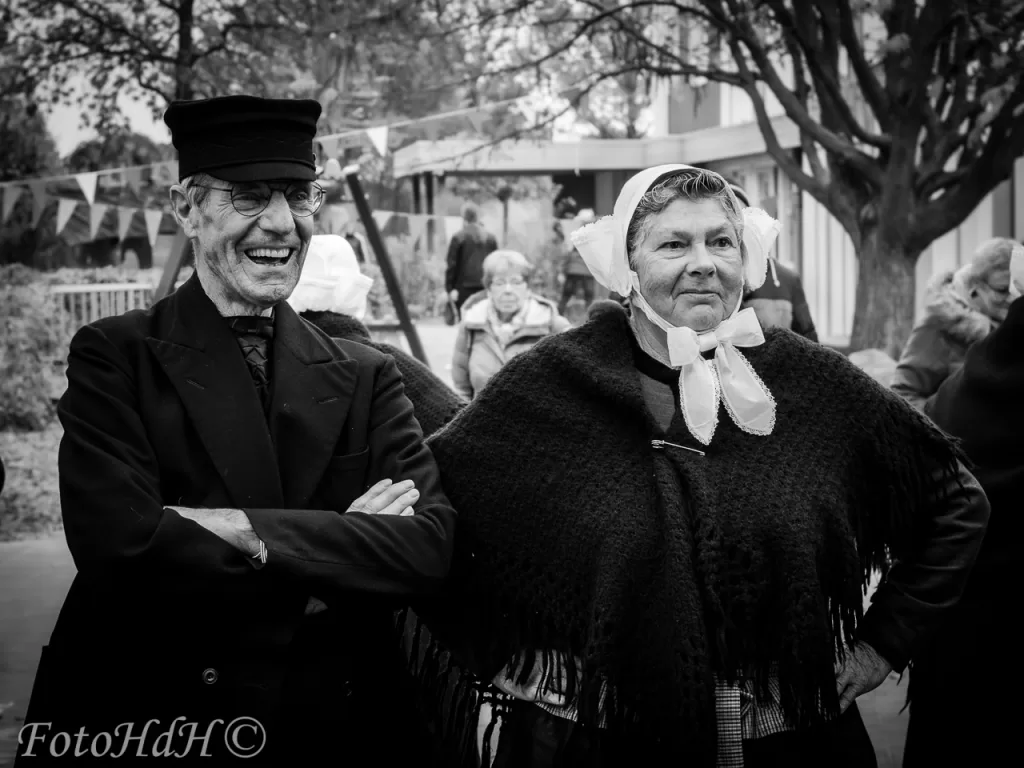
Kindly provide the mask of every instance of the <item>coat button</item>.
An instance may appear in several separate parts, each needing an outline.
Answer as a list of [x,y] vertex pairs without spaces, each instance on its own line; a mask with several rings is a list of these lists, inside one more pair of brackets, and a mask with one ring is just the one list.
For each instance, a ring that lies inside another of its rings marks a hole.
[[207,684],[213,684],[217,682],[219,676],[217,670],[213,668],[208,668],[203,671],[202,676],[203,682]]

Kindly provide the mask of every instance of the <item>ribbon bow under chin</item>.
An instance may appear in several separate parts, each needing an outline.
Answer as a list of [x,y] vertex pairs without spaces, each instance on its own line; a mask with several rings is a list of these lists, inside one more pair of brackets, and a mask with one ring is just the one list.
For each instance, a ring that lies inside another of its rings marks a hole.
[[[765,436],[771,433],[775,423],[775,401],[750,364],[737,347],[753,347],[764,343],[763,333],[753,308],[745,308],[723,322],[713,331],[700,334],[689,328],[674,327],[667,331],[670,366],[680,368],[680,405],[687,427],[704,446],[710,444],[717,425],[720,397],[724,400],[727,412],[739,428],[749,433]],[[701,353],[715,348],[714,360],[706,360]]]

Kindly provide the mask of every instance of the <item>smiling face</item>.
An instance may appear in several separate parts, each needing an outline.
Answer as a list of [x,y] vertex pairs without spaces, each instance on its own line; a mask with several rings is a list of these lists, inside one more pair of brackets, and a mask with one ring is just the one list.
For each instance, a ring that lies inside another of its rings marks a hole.
[[[296,216],[289,207],[284,190],[285,182],[242,184],[209,179],[208,197],[194,205],[196,198],[178,184],[172,189],[171,195],[176,217],[195,247],[197,272],[204,289],[224,316],[264,314],[290,295],[298,281],[314,226],[313,216]],[[246,216],[236,210],[236,205],[243,206],[269,194],[274,189],[269,205],[258,215]],[[300,187],[310,182],[286,182]]]
[[741,298],[743,289],[743,262],[741,246],[736,230],[719,200],[676,198],[659,212],[651,215],[644,228],[645,234],[635,246],[631,259],[638,276],[641,294],[658,314],[674,326],[691,328],[698,332],[710,331],[731,315]]

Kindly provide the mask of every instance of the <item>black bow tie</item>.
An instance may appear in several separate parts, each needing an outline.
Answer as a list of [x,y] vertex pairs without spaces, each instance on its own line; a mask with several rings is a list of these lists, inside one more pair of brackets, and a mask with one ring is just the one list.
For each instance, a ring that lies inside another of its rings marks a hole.
[[274,333],[274,318],[261,316],[239,316],[226,318],[231,327],[237,334],[258,336],[267,339],[273,339]]

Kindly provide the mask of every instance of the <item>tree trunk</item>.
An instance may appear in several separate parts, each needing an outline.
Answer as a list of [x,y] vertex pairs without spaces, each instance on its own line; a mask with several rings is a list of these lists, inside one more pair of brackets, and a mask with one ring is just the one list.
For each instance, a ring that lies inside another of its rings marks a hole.
[[178,40],[177,63],[175,69],[175,100],[190,100],[194,98],[193,86],[192,57],[194,50],[193,34],[194,20],[194,0],[182,0],[178,10]]
[[850,352],[873,348],[881,349],[894,358],[898,358],[913,326],[915,305],[915,266],[920,252],[909,253],[903,245],[886,242],[878,229],[865,231],[858,257],[858,275],[853,326],[850,341]]

